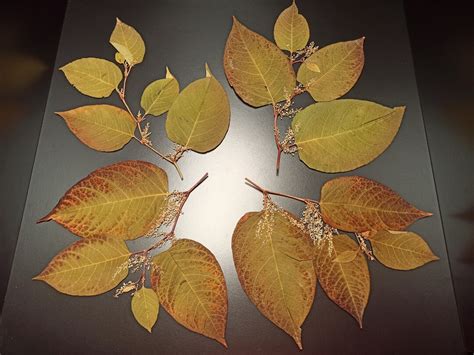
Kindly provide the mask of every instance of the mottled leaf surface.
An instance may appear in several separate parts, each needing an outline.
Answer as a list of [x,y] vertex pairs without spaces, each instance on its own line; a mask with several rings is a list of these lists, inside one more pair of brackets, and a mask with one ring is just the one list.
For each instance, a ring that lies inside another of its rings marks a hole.
[[309,27],[307,22],[303,15],[299,14],[298,9],[294,1],[293,1],[291,5],[282,12],[277,19],[274,28],[274,35],[275,41],[279,48],[286,50],[292,53],[305,47],[308,42],[310,34]]
[[179,91],[179,84],[167,67],[166,78],[154,81],[147,86],[144,91],[141,98],[141,106],[145,112],[144,115],[151,114],[151,115],[158,116],[168,111],[174,101],[178,97]]
[[144,328],[151,333],[152,328],[156,322],[158,317],[159,311],[159,302],[157,294],[150,288],[142,287],[141,289],[134,293],[131,303],[131,309],[134,316],[137,322]]
[[127,62],[129,64],[133,66],[134,65],[142,62],[145,54],[145,45],[143,40],[141,36],[133,27],[126,24],[117,18],[115,27],[112,33],[109,41]]

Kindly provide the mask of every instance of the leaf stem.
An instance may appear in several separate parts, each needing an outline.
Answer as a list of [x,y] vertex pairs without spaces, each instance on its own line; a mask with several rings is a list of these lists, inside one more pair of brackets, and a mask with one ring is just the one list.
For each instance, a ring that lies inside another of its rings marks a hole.
[[280,142],[280,132],[278,126],[278,117],[279,115],[277,110],[275,106],[273,106],[273,114],[274,118],[273,123],[274,138],[277,149],[276,170],[276,174],[278,177],[279,173],[280,165],[282,148]]
[[257,184],[251,180],[247,178],[245,178],[246,184],[247,184],[252,187],[261,192],[262,194],[267,195],[273,195],[287,198],[295,200],[306,204],[311,203],[313,203],[318,204],[319,202],[311,199],[298,197],[296,196],[273,191],[267,190]]

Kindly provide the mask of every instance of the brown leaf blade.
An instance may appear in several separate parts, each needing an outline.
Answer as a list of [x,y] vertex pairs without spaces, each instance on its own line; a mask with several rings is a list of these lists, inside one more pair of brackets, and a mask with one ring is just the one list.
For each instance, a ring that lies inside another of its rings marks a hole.
[[152,286],[158,296],[160,303],[171,316],[179,323],[190,330],[214,339],[226,347],[225,332],[227,317],[227,290],[222,270],[213,254],[200,243],[187,239],[179,239],[166,251],[159,254],[153,259]]
[[150,288],[142,287],[141,289],[134,293],[131,303],[131,309],[134,316],[137,322],[144,328],[151,333],[152,328],[156,322],[158,317],[159,311],[159,302],[157,294]]
[[375,258],[384,265],[390,268],[398,270],[411,270],[422,266],[425,264],[439,259],[431,250],[427,243],[416,233],[408,232],[379,231],[370,235],[369,238]]
[[[275,212],[273,216],[265,215],[268,211],[246,213],[240,220],[235,228],[232,240],[232,247],[234,262],[241,285],[249,298],[263,315],[288,334],[294,339],[300,349],[302,349],[301,336],[301,326],[310,310],[315,296],[316,277],[312,263],[312,253],[313,245],[309,237],[291,222],[293,217],[279,211]],[[267,227],[264,221],[269,221]]]
[[92,238],[79,240],[55,256],[48,265],[34,280],[40,280],[47,283],[58,291],[68,295],[83,296],[91,296],[101,294],[111,290],[119,284],[128,274],[128,267],[122,267],[127,264],[130,253],[123,241],[114,239],[109,239],[101,237]]
[[77,235],[86,238],[102,236],[119,239],[135,239],[146,234],[161,216],[166,204],[168,193],[168,182],[166,173],[156,165],[143,161],[133,160],[116,163],[96,170],[70,188],[50,213],[38,222],[53,220]]
[[334,259],[348,251],[353,252],[357,252],[359,247],[356,242],[346,235],[340,235],[333,236],[333,250],[331,254],[327,241],[315,249],[314,265],[319,283],[329,298],[335,303],[354,317],[362,329],[362,322],[363,316],[368,300],[370,292],[370,276],[366,259],[362,253],[357,253],[354,259],[349,262],[334,262]]
[[349,176],[332,179],[326,182],[322,187],[320,205],[323,218],[325,222],[334,227],[345,231],[356,232],[363,232],[373,230],[403,230],[417,220],[432,215],[430,213],[419,210],[410,204],[395,192],[389,188],[373,180],[358,176]]
[[294,0],[291,5],[282,12],[277,19],[274,28],[274,37],[276,43],[280,49],[289,51],[291,53],[304,48],[308,42],[310,35],[309,27],[307,22],[303,15],[300,14]]
[[262,36],[250,30],[242,24],[234,17],[233,26],[226,43],[224,55],[224,69],[229,83],[234,89],[240,98],[248,104],[257,107],[274,104],[285,99],[287,95],[293,92],[296,84],[295,74],[289,60],[281,50],[274,44]]

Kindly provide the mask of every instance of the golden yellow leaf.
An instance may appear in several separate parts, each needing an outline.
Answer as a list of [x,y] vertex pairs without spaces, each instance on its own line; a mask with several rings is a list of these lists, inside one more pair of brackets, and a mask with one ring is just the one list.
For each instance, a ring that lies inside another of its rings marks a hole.
[[204,153],[216,148],[224,138],[229,126],[230,118],[230,107],[227,95],[219,82],[214,78],[206,64],[206,77],[195,81],[186,87],[179,95],[173,103],[168,113],[166,123],[166,129],[169,139],[185,148]]
[[348,99],[342,99],[335,101],[312,104],[296,114],[292,122],[293,129],[300,159],[311,168],[325,172],[340,172],[352,170],[369,163],[381,154],[392,142],[399,129],[405,108],[403,107],[390,108],[368,101]]
[[96,98],[101,98],[110,96],[113,91],[117,88],[123,77],[122,73],[117,65],[107,60],[98,58],[81,58],[63,66],[60,69],[65,75],[70,84],[72,84],[80,93]]
[[70,188],[50,213],[42,218],[39,222],[54,220],[78,236],[87,238],[101,236],[119,239],[135,239],[146,234],[160,217],[165,207],[168,194],[168,181],[166,173],[156,165],[143,161],[134,160],[120,162],[96,170]]
[[109,41],[114,47],[123,57],[131,66],[142,62],[144,57],[145,51],[145,45],[143,40],[141,36],[133,27],[126,24],[117,18],[115,27],[112,33]]
[[[314,265],[319,283],[329,298],[339,306],[353,316],[358,322],[361,328],[364,311],[367,304],[370,292],[370,276],[366,259],[364,255],[358,252],[359,247],[355,241],[346,235],[340,235],[333,236],[333,247],[331,250],[327,241],[323,242],[320,246],[315,249]],[[351,262],[335,262],[333,260],[347,251],[357,252],[355,257]]]
[[222,270],[213,254],[201,244],[190,239],[179,239],[166,251],[159,254],[153,259],[152,286],[158,296],[160,303],[171,316],[179,323],[190,330],[214,339],[226,347],[225,333],[227,318],[227,290]]
[[178,82],[171,73],[167,67],[166,70],[166,78],[154,81],[147,86],[144,91],[141,98],[141,107],[145,110],[144,115],[152,114],[150,115],[158,116],[168,111],[175,100],[178,96],[179,92],[179,86]]
[[136,127],[135,123],[127,111],[117,107],[109,105],[89,105],[63,112],[57,112],[66,122],[69,128],[79,140],[88,146],[96,150],[109,152],[119,150],[132,139]]
[[274,35],[275,41],[279,48],[286,50],[292,53],[305,47],[308,42],[310,35],[309,26],[304,16],[298,13],[298,9],[294,0],[293,0],[292,4],[281,13],[277,19],[274,28]]
[[132,298],[131,305],[132,312],[137,322],[149,332],[151,333],[152,328],[156,322],[158,317],[159,311],[159,302],[157,294],[151,289],[144,287],[134,293]]
[[109,291],[118,285],[128,275],[128,269],[127,264],[130,253],[123,241],[115,239],[109,239],[102,237],[95,237],[77,241],[54,257],[48,265],[34,280],[40,280],[45,282],[60,292],[71,295],[84,296],[88,296],[97,295]]
[[291,94],[295,88],[296,82],[295,74],[288,57],[274,44],[262,36],[250,30],[242,24],[234,17],[232,29],[227,40],[224,55],[224,69],[229,83],[240,97],[244,101],[250,105],[258,107],[270,104],[274,104],[285,99],[287,95]]
[[325,222],[338,229],[353,232],[365,232],[371,230],[403,230],[418,219],[432,215],[414,207],[389,188],[375,181],[360,176],[350,176],[332,179],[326,182],[321,189],[321,197],[320,201],[321,213]]
[[333,262],[337,262],[342,263],[352,262],[356,257],[360,250],[347,250],[340,253],[333,259]]
[[315,296],[316,277],[312,263],[313,253],[313,244],[310,238],[295,225],[294,217],[278,211],[247,212],[240,220],[235,228],[232,240],[232,247],[234,262],[241,285],[250,299],[257,307],[262,314],[294,339],[300,349],[302,349],[301,336],[301,326],[310,310]]
[[399,270],[409,270],[414,269],[432,261],[439,260],[437,256],[433,254],[427,243],[417,234],[410,232],[404,232],[386,231],[382,230],[368,236],[370,241],[374,255],[381,263],[388,267]]
[[[364,37],[356,40],[332,44],[317,51],[308,58],[299,68],[297,78],[307,89],[313,98],[317,101],[332,101],[346,94],[356,83],[360,75],[364,65],[364,51],[363,49]],[[315,64],[319,71],[313,70]]]

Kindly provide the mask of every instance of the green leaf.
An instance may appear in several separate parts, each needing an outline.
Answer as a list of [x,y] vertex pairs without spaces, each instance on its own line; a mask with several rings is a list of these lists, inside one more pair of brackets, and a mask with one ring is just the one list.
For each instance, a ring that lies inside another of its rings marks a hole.
[[224,67],[227,78],[230,84],[243,101],[252,106],[258,107],[279,102],[286,99],[287,95],[291,94],[295,88],[296,82],[295,74],[289,59],[277,46],[260,35],[252,31],[243,25],[234,17],[233,27],[228,37],[225,49],[224,58]]
[[143,40],[140,34],[132,27],[124,23],[119,19],[117,17],[115,27],[112,33],[109,41],[114,47],[123,57],[131,66],[138,64],[142,62],[145,54],[145,45]]
[[96,150],[109,152],[119,150],[133,138],[136,125],[130,116],[129,113],[122,109],[111,105],[89,105],[63,112],[57,112],[66,122],[69,128],[79,140],[88,146]]
[[275,41],[279,48],[286,50],[292,53],[304,48],[308,42],[310,35],[309,27],[305,18],[300,14],[294,0],[291,5],[291,6],[285,9],[278,17],[274,27],[274,35]]
[[152,286],[158,296],[160,303],[177,322],[187,328],[217,341],[226,347],[225,332],[227,317],[227,291],[223,273],[215,257],[209,250],[199,243],[188,239],[178,239],[168,250],[157,255],[153,260],[153,267],[151,277]]
[[399,270],[409,270],[414,269],[432,261],[439,260],[437,256],[433,254],[427,243],[417,234],[410,232],[379,231],[373,234],[370,234],[368,238],[372,246],[373,252],[376,258],[387,267]]
[[304,162],[311,168],[324,172],[342,172],[352,170],[369,163],[382,153],[390,144],[398,131],[405,109],[404,107],[389,108],[369,101],[347,99],[313,104],[298,113],[291,124],[294,132],[300,158]]
[[[317,101],[329,101],[337,99],[347,93],[356,83],[360,75],[364,65],[364,53],[363,49],[364,37],[355,40],[337,43],[327,46],[317,51],[308,58],[299,68],[297,78],[307,89],[313,98]],[[319,70],[312,70],[317,67]]]
[[147,86],[144,91],[141,98],[141,106],[145,111],[144,115],[152,114],[150,115],[158,116],[168,111],[175,100],[178,96],[179,92],[179,86],[178,82],[167,67],[166,70],[166,78],[154,81]]
[[169,139],[187,149],[190,149],[202,153],[208,152],[218,146],[225,136],[229,126],[230,118],[230,106],[226,93],[219,82],[214,78],[206,64],[206,77],[195,81],[186,87],[179,95],[172,105],[167,116],[166,125],[166,129]]
[[55,256],[48,265],[34,280],[40,280],[45,282],[60,292],[71,295],[82,296],[88,296],[97,295],[109,291],[118,285],[128,275],[128,260],[130,253],[123,241],[115,239],[109,239],[102,237],[94,237],[96,238],[83,239],[76,242]]
[[151,333],[152,328],[156,322],[158,317],[159,311],[159,302],[157,294],[153,290],[148,288],[143,287],[135,293],[132,298],[131,305],[132,312],[137,322],[149,332]]
[[65,75],[68,81],[81,93],[95,98],[101,98],[110,96],[113,91],[117,88],[123,77],[121,70],[117,65],[107,60],[98,58],[81,58],[70,63],[60,68],[60,69]]

